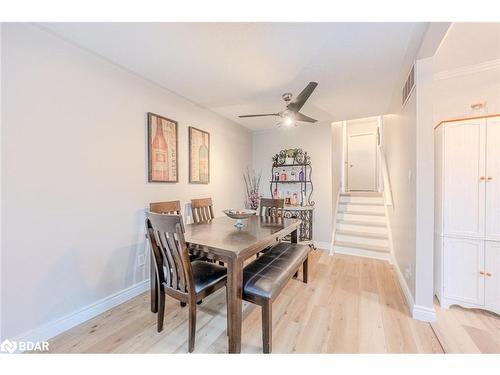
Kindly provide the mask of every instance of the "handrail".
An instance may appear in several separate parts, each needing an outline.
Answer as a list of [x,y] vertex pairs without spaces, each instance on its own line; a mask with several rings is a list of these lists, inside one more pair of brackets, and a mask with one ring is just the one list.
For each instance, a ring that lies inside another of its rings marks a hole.
[[392,192],[388,170],[387,161],[386,162],[385,152],[382,146],[379,146],[379,149],[381,161],[382,173],[384,197],[384,202],[386,206],[393,206],[393,201]]

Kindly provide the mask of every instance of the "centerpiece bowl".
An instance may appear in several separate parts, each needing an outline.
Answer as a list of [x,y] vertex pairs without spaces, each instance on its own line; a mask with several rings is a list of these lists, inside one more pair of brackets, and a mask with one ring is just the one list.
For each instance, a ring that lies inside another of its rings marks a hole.
[[247,209],[228,209],[223,211],[227,216],[233,219],[236,219],[236,223],[233,225],[237,228],[240,229],[244,227],[243,219],[247,219],[251,216],[255,215],[256,211],[255,210]]

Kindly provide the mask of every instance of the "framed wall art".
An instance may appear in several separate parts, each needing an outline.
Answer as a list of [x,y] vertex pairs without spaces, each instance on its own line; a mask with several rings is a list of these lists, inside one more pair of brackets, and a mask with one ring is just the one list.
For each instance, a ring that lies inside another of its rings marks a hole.
[[178,182],[178,126],[177,122],[162,116],[149,112],[147,117],[148,119],[148,182]]
[[189,127],[189,182],[192,183],[208,184],[210,179],[210,134],[207,132],[193,127]]

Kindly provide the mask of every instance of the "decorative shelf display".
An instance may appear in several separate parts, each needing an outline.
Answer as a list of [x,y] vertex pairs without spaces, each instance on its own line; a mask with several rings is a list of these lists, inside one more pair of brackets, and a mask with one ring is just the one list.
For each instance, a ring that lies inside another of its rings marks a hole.
[[312,167],[310,157],[301,148],[282,150],[272,158],[272,165],[270,187],[271,196],[276,199],[281,198],[285,199],[284,217],[289,218],[297,218],[302,220],[298,235],[299,242],[304,243],[308,243],[313,247],[312,239],[313,237],[313,217],[314,203],[311,199],[313,191],[312,172]]

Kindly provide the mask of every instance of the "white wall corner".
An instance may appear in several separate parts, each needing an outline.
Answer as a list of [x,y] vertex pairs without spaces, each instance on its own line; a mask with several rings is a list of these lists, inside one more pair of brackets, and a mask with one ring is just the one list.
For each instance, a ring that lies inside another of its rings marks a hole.
[[49,322],[41,326],[19,335],[11,339],[13,341],[46,341],[68,330],[93,318],[131,299],[149,290],[151,281],[147,279],[102,299],[64,316]]
[[415,305],[414,298],[408,285],[399,267],[399,265],[394,256],[393,257],[392,262],[395,271],[402,291],[407,305],[409,314],[413,315],[413,310]]

